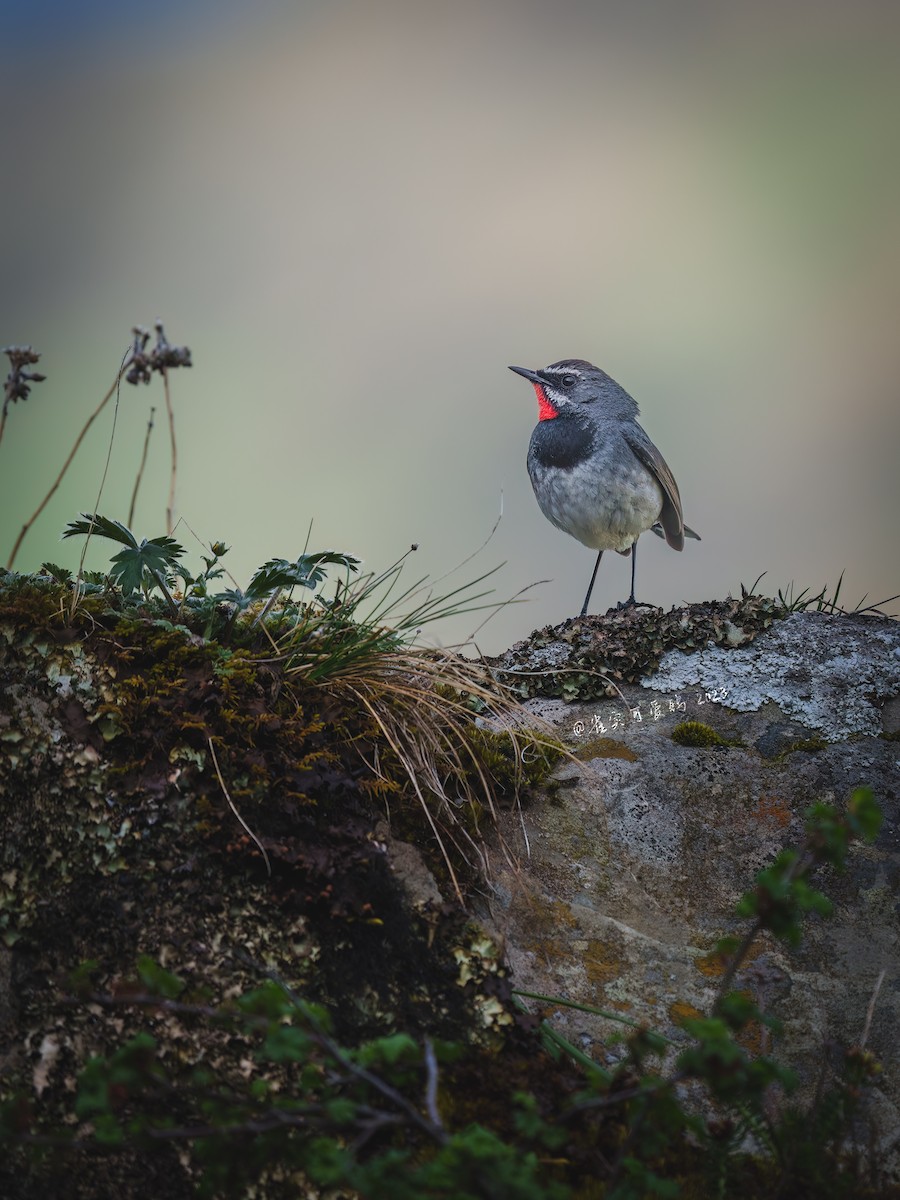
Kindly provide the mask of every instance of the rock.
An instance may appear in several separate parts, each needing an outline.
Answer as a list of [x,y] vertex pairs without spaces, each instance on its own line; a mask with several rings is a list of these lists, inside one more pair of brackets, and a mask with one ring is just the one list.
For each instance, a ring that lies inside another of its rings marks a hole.
[[[450,1107],[455,1130],[483,1122],[509,1136],[518,1091],[539,1103],[540,1119],[556,1120],[584,1081],[565,1058],[553,1062],[536,1043],[537,1021],[516,1011],[509,984],[607,1010],[605,1019],[546,1002],[541,1009],[578,1048],[607,1064],[624,1053],[608,1036],[644,1022],[684,1046],[683,1018],[709,1012],[723,968],[712,949],[721,934],[735,930],[734,902],[782,846],[800,841],[805,808],[816,799],[842,804],[859,783],[873,787],[886,817],[878,843],[854,849],[848,872],[818,881],[838,906],[831,921],[811,919],[799,951],[761,940],[737,981],[785,1023],[777,1053],[796,1066],[809,1091],[832,1041],[866,1042],[885,1065],[868,1114],[883,1159],[890,1154],[899,1113],[897,1020],[900,1015],[897,807],[898,627],[894,622],[800,614],[783,621],[776,602],[751,595],[665,613],[625,611],[540,631],[492,665],[529,699],[522,721],[549,722],[573,752],[543,789],[533,759],[525,760],[488,703],[425,744],[450,747],[440,764],[422,752],[413,784],[400,778],[396,723],[390,740],[359,701],[291,676],[270,655],[210,641],[151,610],[112,604],[108,593],[85,597],[72,623],[66,586],[0,577],[0,1091],[23,1096],[25,1128],[78,1130],[72,1152],[32,1160],[20,1144],[0,1164],[0,1191],[13,1199],[190,1196],[200,1169],[182,1139],[99,1155],[72,1102],[90,1056],[108,1057],[150,1022],[160,1057],[181,1081],[206,1064],[239,1090],[256,1069],[245,1039],[223,1035],[216,1022],[132,1005],[136,961],[150,958],[209,1008],[252,990],[270,973],[332,1014],[335,1037],[350,1048],[401,1030],[419,1043],[453,1041],[462,1057],[441,1075],[440,1103]],[[602,1115],[565,1138],[569,1173],[593,1180],[620,1150],[623,1125]],[[465,769],[493,783],[490,805],[466,801]],[[271,1177],[254,1192],[264,1198],[297,1195],[297,1180]],[[491,804],[499,819],[489,872],[480,871]],[[262,1082],[287,1095],[296,1078],[289,1062]],[[480,921],[462,907],[453,885],[458,876]],[[515,789],[524,778],[536,785],[523,809]],[[442,710],[430,704],[423,709],[431,736]],[[456,859],[438,851],[440,832]],[[760,1028],[752,1050],[768,1046]]]
[[[144,955],[182,981],[187,994],[215,1007],[262,986],[272,971],[305,1000],[325,1005],[340,1043],[353,1047],[398,1030],[417,1039],[432,1036],[502,1054],[516,1018],[497,947],[453,895],[422,802],[405,792],[397,764],[355,692],[351,704],[275,669],[269,647],[253,653],[202,638],[149,612],[117,611],[106,597],[84,599],[70,627],[67,590],[50,582],[0,578],[0,1102],[15,1094],[42,1136],[51,1137],[77,1125],[72,1108],[80,1077],[92,1055],[108,1058],[150,1024],[163,1061],[186,1073],[207,1062],[228,1078],[246,1081],[254,1063],[243,1038],[222,1039],[213,1020],[191,1021],[114,1003],[107,1020],[99,1000],[142,991],[135,967]],[[191,1196],[199,1171],[174,1141],[160,1143],[154,1156],[135,1146],[101,1158],[84,1141],[66,1156],[30,1159],[21,1145],[0,1154],[0,1194],[11,1199]],[[283,1068],[267,1083],[284,1090],[292,1076]],[[428,711],[432,733],[441,711]],[[367,764],[382,756],[377,775]]]
[[[533,800],[522,814],[504,814],[502,835],[522,856],[517,870],[495,855],[496,893],[484,917],[504,940],[517,988],[609,1011],[610,1019],[547,1003],[540,1007],[562,1034],[599,1061],[614,1061],[620,1052],[608,1037],[628,1030],[612,1017],[649,1025],[682,1046],[687,1040],[679,1019],[710,1010],[724,966],[711,951],[719,937],[742,929],[732,915],[737,899],[781,848],[802,841],[804,811],[817,800],[843,806],[859,784],[873,788],[885,820],[876,844],[854,847],[845,876],[822,870],[816,884],[836,902],[832,919],[809,918],[802,945],[791,953],[770,939],[761,938],[737,982],[785,1024],[774,1051],[798,1070],[808,1097],[833,1042],[866,1043],[885,1067],[868,1109],[880,1155],[900,1167],[900,868],[896,712],[900,690],[900,625],[890,619],[797,613],[739,640],[718,629],[691,653],[658,644],[653,625],[682,632],[693,623],[687,610],[652,619],[644,672],[637,682],[615,681],[616,697],[566,703],[559,699],[530,699],[525,706],[550,723],[578,759],[557,769],[558,788]],[[593,647],[600,669],[609,670],[624,642],[639,645],[640,614],[611,614],[535,634],[542,662],[554,645],[553,675],[533,676],[528,686],[565,694],[567,669],[584,681],[587,649]],[[514,680],[529,667],[528,641],[500,660]]]

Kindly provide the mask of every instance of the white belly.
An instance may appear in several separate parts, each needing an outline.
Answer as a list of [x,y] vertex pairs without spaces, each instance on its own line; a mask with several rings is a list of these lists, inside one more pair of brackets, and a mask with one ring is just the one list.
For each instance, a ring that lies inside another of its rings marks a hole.
[[659,519],[664,499],[662,489],[654,477],[637,462],[633,468],[621,470],[614,476],[599,473],[588,463],[567,471],[552,467],[536,466],[532,473],[532,481],[538,502],[545,516],[559,528],[592,549],[625,551]]

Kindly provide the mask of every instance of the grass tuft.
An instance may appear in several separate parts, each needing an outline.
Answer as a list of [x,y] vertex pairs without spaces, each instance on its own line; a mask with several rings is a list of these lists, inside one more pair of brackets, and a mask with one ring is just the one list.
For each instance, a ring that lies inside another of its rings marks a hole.
[[[900,598],[900,594],[896,594],[874,604],[865,605],[868,595],[864,595],[853,608],[846,608],[838,603],[844,579],[844,571],[842,571],[831,595],[826,584],[815,594],[810,587],[795,594],[793,581],[784,589],[778,588],[777,598],[782,610],[781,616],[787,616],[797,612],[814,611],[834,615],[862,615],[870,613],[881,616],[894,617],[898,615],[884,612],[884,607]],[[748,591],[741,583],[742,595],[747,597],[752,595],[766,572],[762,572]]]
[[[418,644],[423,629],[437,621],[475,611],[501,608],[506,602],[480,603],[490,592],[476,590],[493,571],[445,592],[435,590],[426,577],[403,589],[399,577],[409,552],[384,572],[340,583],[332,600],[317,597],[299,609],[294,624],[274,642],[287,674],[318,684],[344,704],[369,715],[404,772],[432,830],[457,896],[463,896],[450,848],[472,869],[487,875],[489,866],[478,831],[481,813],[496,821],[498,795],[510,793],[516,803],[530,778],[547,772],[564,752],[548,730],[535,730],[535,719],[481,662],[468,659],[453,650],[434,651]],[[378,762],[368,762],[376,777],[385,778]],[[489,753],[487,744],[495,742],[505,749]]]

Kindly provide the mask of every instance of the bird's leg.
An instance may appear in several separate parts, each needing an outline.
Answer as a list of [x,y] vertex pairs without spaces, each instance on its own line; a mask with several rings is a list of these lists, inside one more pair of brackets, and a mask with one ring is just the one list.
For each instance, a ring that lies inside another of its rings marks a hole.
[[580,615],[582,618],[587,614],[587,610],[603,552],[604,551],[600,550],[596,560],[588,589]]
[[617,609],[622,610],[633,607],[657,607],[647,602],[637,602],[635,598],[636,551],[637,543],[637,539],[631,546],[632,567],[631,576],[631,588],[630,595],[627,601],[621,602],[617,605]]
[[631,605],[636,605],[635,594],[636,557],[637,540],[636,539],[631,548],[632,565],[631,574],[631,589],[628,603]]
[[635,541],[630,548],[632,562],[631,577],[631,589],[629,598],[623,602],[618,602],[616,607],[618,611],[637,606],[635,598],[636,549],[637,541]]

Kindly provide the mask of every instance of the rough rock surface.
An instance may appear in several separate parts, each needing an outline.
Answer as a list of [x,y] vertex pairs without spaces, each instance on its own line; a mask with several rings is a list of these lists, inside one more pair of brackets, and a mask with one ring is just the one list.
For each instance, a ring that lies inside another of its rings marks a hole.
[[[398,784],[366,767],[376,733],[345,713],[325,693],[278,676],[245,651],[229,649],[159,619],[111,614],[102,598],[70,620],[51,584],[23,581],[0,594],[0,1101],[25,1094],[39,1119],[51,1130],[69,1125],[77,1080],[91,1056],[109,1056],[147,1024],[142,1011],[128,1008],[105,1022],[94,1002],[73,1003],[73,974],[82,973],[103,996],[134,988],[138,957],[147,955],[215,1005],[259,987],[272,969],[302,996],[327,1006],[338,1036],[349,1045],[398,1029],[473,1043],[500,1044],[514,1020],[496,946],[436,882],[425,860],[436,848],[418,804],[404,806]],[[172,1141],[151,1160],[137,1151],[100,1157],[80,1148],[59,1159],[0,1158],[0,1194],[6,1198],[190,1196],[197,1178]],[[186,1069],[207,1062],[229,1078],[246,1078],[243,1042],[221,1038],[203,1024],[153,1016],[151,1023],[162,1054]],[[392,827],[385,821],[385,795],[394,799]]]
[[[781,1051],[811,1083],[832,1039],[867,1042],[885,1065],[870,1113],[885,1154],[897,1141],[900,1002],[897,787],[900,625],[873,618],[778,617],[775,602],[752,596],[667,613],[621,613],[544,630],[505,656],[505,671],[532,695],[531,711],[553,723],[576,757],[558,769],[558,786],[502,813],[502,834],[519,857],[494,854],[492,886],[476,877],[489,934],[458,907],[418,805],[405,814],[385,776],[369,770],[376,731],[354,725],[322,695],[167,621],[111,617],[99,606],[75,629],[45,590],[23,586],[0,616],[0,1079],[26,1091],[43,1112],[65,1121],[79,1073],[91,1054],[107,1054],[141,1024],[131,1013],[108,1023],[91,1004],[66,1004],[72,971],[91,959],[92,988],[105,993],[130,984],[137,956],[146,954],[218,1002],[253,987],[270,966],[302,993],[329,1006],[348,1045],[395,1028],[489,1047],[499,1056],[496,1073],[530,1084],[559,1070],[529,1042],[523,1054],[505,1037],[516,1018],[497,950],[502,945],[517,987],[596,1006],[683,1040],[679,1018],[709,1009],[722,968],[709,949],[731,928],[734,901],[782,846],[800,840],[803,810],[816,799],[843,803],[858,783],[873,787],[886,815],[877,845],[855,849],[848,873],[819,881],[838,906],[835,919],[811,924],[796,954],[763,944],[738,981],[785,1022]],[[158,1158],[75,1155],[37,1165],[34,1177],[0,1159],[0,1192],[13,1197],[190,1195],[195,1179],[174,1147]],[[160,1016],[153,1030],[167,1054],[186,1064],[210,1060],[239,1076],[243,1050]],[[599,1060],[616,1057],[615,1022],[546,1004],[555,1026]],[[258,842],[247,836],[225,794],[224,779]],[[672,740],[676,726],[693,723],[694,746]]]
[[[856,786],[870,785],[883,809],[884,823],[876,845],[854,847],[847,873],[822,872],[817,883],[836,904],[833,918],[810,920],[803,943],[795,953],[765,941],[737,981],[785,1023],[777,1050],[811,1088],[832,1042],[859,1043],[874,996],[866,1043],[885,1065],[870,1111],[882,1152],[900,1161],[900,839],[898,828],[900,746],[894,735],[900,680],[900,626],[896,621],[803,613],[775,622],[749,645],[663,653],[659,671],[634,684],[620,683],[616,698],[570,703],[557,699],[531,699],[527,707],[552,724],[580,761],[556,769],[561,789],[505,818],[504,834],[523,856],[522,868],[514,871],[498,856],[491,922],[504,940],[517,987],[607,1010],[684,1042],[678,1018],[709,1011],[723,967],[710,952],[718,938],[741,927],[732,917],[735,902],[780,849],[803,839],[803,811],[818,800],[844,805]],[[540,634],[535,661],[529,662],[526,642],[515,649],[516,670],[542,669],[551,653],[557,689],[574,648],[615,636],[616,624],[640,620],[636,615],[609,615]],[[616,1022],[548,1003],[542,1010],[565,1036],[602,1061],[618,1053],[607,1044]],[[694,721],[693,738],[711,745],[679,745],[672,731]],[[584,671],[582,649],[573,670]]]

